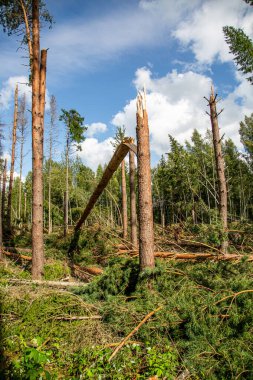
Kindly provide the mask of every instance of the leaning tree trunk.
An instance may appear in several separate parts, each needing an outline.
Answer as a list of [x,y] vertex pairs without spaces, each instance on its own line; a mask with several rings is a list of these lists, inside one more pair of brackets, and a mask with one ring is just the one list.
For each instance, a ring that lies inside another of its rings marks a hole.
[[126,184],[125,165],[125,160],[123,160],[121,164],[121,173],[122,179],[121,183],[122,187],[122,211],[123,229],[123,239],[127,239],[127,229],[128,225],[127,210],[127,197]]
[[[212,128],[213,142],[215,157],[217,177],[218,177],[219,202],[219,210],[220,218],[222,226],[222,232],[224,236],[227,232],[227,188],[225,174],[225,166],[223,157],[222,153],[221,142],[218,123],[218,116],[216,108],[216,99],[217,95],[214,95],[214,91],[212,86],[211,93],[209,101],[210,111],[210,116]],[[221,249],[224,254],[227,252],[228,242],[227,237],[223,236],[222,240]]]
[[131,149],[129,152],[129,170],[130,190],[130,219],[131,233],[131,237],[132,249],[136,249],[138,244],[137,239],[137,223],[136,202],[135,181],[135,157],[134,153]]
[[152,194],[151,185],[150,153],[149,136],[148,117],[146,109],[146,105],[145,92],[143,95],[139,94],[137,98],[137,126],[136,130],[137,134],[137,150],[138,172],[138,188],[139,210],[139,249],[140,269],[144,270],[147,268],[152,268],[155,266],[154,255],[154,242],[153,219]]
[[7,220],[6,218],[7,226],[7,227],[10,233],[11,230],[11,220],[12,200],[12,195],[13,183],[14,175],[15,157],[16,139],[17,139],[16,135],[17,127],[18,107],[18,85],[16,85],[15,94],[14,117],[13,122],[12,139],[12,143],[11,164],[10,172],[9,187],[8,197],[7,216]]
[[3,172],[3,176],[2,191],[1,208],[2,222],[4,225],[5,217],[5,200],[6,186],[7,168],[7,159],[5,159],[4,163]]
[[32,43],[33,52],[32,69],[32,146],[33,168],[32,178],[33,184],[32,221],[32,275],[33,279],[41,279],[43,274],[44,260],[43,224],[43,147],[44,125],[45,90],[46,78],[46,65],[47,51],[42,49],[40,63],[40,49],[39,26],[39,0],[33,0],[32,5],[33,40]]

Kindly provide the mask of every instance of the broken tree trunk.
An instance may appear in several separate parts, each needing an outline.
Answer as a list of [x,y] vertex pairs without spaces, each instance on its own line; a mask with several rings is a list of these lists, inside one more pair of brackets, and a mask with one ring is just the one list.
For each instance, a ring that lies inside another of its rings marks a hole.
[[96,202],[100,196],[110,180],[122,161],[125,157],[129,151],[129,149],[135,150],[135,146],[132,143],[132,139],[125,138],[123,142],[119,145],[104,172],[102,177],[100,181],[89,200],[89,201],[81,217],[75,227],[75,233],[78,232],[89,215]]
[[129,152],[129,171],[130,191],[130,221],[131,233],[131,237],[132,249],[137,248],[138,243],[137,240],[137,222],[136,203],[135,182],[135,162],[134,153],[131,149]]
[[138,173],[138,188],[139,210],[139,251],[140,269],[143,270],[147,268],[152,268],[155,266],[154,255],[154,241],[153,218],[152,196],[151,183],[150,154],[149,136],[148,117],[146,109],[146,102],[145,91],[143,94],[139,93],[137,99],[137,126],[136,130],[137,136],[137,151]]
[[127,198],[126,183],[125,164],[125,160],[123,159],[121,163],[121,173],[122,179],[121,177],[122,195],[122,211],[123,229],[123,239],[127,239],[127,229],[128,225],[127,210]]
[[219,210],[220,218],[222,226],[222,234],[224,235],[222,238],[221,249],[224,254],[226,254],[228,245],[228,241],[226,236],[227,232],[227,188],[225,174],[225,166],[223,157],[222,153],[220,133],[219,134],[218,116],[216,108],[216,99],[217,95],[214,95],[214,90],[212,85],[211,89],[211,93],[209,101],[210,111],[210,116],[212,128],[213,142],[215,157],[217,175],[218,179],[219,201]]
[[18,107],[18,86],[17,84],[15,90],[14,103],[14,114],[13,123],[12,138],[12,142],[11,163],[10,173],[9,186],[8,198],[7,215],[7,220],[6,218],[7,223],[7,227],[10,233],[11,229],[11,220],[12,200],[12,195],[13,183],[14,175],[15,157],[16,139],[17,139],[16,135],[17,127]]

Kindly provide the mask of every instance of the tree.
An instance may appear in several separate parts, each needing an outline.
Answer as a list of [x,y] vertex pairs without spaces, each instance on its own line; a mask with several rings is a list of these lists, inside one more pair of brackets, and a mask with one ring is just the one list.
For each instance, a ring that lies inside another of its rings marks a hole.
[[48,181],[48,234],[52,233],[52,219],[51,198],[51,188],[52,162],[53,142],[54,133],[56,126],[56,117],[57,119],[56,110],[56,99],[54,95],[52,95],[50,99],[50,120],[49,141],[49,160]]
[[139,252],[140,266],[141,272],[147,268],[154,268],[155,264],[154,257],[154,241],[153,218],[152,196],[151,183],[150,154],[148,118],[146,107],[146,102],[145,91],[143,94],[139,93],[137,99],[137,112],[136,116],[137,122],[136,132],[137,136],[137,151],[138,173],[138,189],[139,211]]
[[43,165],[43,148],[44,126],[45,93],[46,83],[46,70],[47,50],[42,50],[40,55],[40,15],[42,20],[49,21],[51,26],[52,19],[45,7],[45,3],[41,0],[0,0],[0,21],[4,29],[9,35],[13,34],[24,35],[22,43],[27,43],[29,54],[29,60],[31,72],[32,94],[32,149],[33,171],[33,205],[32,216],[33,220],[32,227],[32,275],[33,279],[41,279],[43,273],[44,259],[43,220],[43,175],[42,171]]
[[74,109],[70,109],[69,111],[62,109],[62,112],[59,118],[60,121],[63,121],[66,127],[66,151],[65,155],[66,159],[66,186],[64,196],[64,215],[65,213],[64,222],[64,236],[68,235],[67,234],[68,226],[68,218],[69,190],[69,157],[71,145],[72,143],[76,148],[77,150],[81,151],[81,143],[85,140],[84,133],[87,129],[87,127],[83,125],[84,118]]
[[246,158],[249,165],[250,166],[252,171],[253,171],[253,112],[249,117],[245,116],[244,122],[240,122],[240,128],[239,130],[241,141],[245,149],[246,153]]
[[[247,79],[252,85],[253,81],[253,42],[245,33],[241,28],[237,28],[230,26],[224,26],[223,29],[226,41],[229,46],[230,51],[234,56],[234,60],[240,71],[247,75],[251,74]],[[253,0],[243,0],[247,3],[253,7]]]
[[12,141],[11,162],[10,174],[9,183],[8,201],[7,212],[7,227],[10,233],[11,229],[11,222],[12,202],[12,192],[14,175],[15,157],[15,153],[17,134],[17,129],[18,109],[18,85],[16,85],[14,99],[14,113],[13,122],[12,137]]
[[[122,203],[122,212],[123,232],[123,239],[127,239],[127,228],[128,224],[127,211],[127,198],[126,181],[125,164],[125,160],[122,160],[121,165],[121,183]],[[125,135],[125,128],[124,126],[122,127],[117,127],[115,136],[114,138],[114,142],[111,144],[114,146],[115,150],[119,144],[124,141]]]
[[136,173],[135,164],[135,156],[134,152],[130,149],[129,154],[129,174],[130,194],[130,213],[131,233],[131,241],[133,249],[136,249],[138,244],[137,237],[137,220],[136,203],[136,199],[135,178],[135,171]]
[[25,134],[27,126],[26,105],[26,96],[24,93],[20,101],[18,117],[18,129],[20,134],[19,139],[20,137],[20,163],[19,184],[19,190],[18,211],[18,218],[21,223],[22,215],[22,181],[23,161],[23,155],[24,157],[23,151],[25,138]]
[[[218,177],[219,199],[219,206],[220,218],[222,226],[222,233],[225,234],[227,233],[227,187],[225,173],[225,168],[221,145],[221,140],[219,131],[218,118],[218,114],[216,108],[216,99],[217,95],[214,95],[214,90],[212,85],[210,99],[208,100],[210,108],[210,116],[212,128],[213,139],[213,143],[215,156],[217,176]],[[225,255],[227,251],[228,241],[224,236],[222,240],[221,249]]]

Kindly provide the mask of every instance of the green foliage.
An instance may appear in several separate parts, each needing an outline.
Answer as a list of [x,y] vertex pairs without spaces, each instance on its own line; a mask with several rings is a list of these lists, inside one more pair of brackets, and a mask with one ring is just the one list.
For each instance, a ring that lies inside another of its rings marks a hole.
[[71,142],[77,143],[76,146],[77,150],[81,150],[81,146],[80,144],[85,140],[84,133],[87,129],[87,127],[83,125],[84,118],[75,110],[71,109],[68,111],[64,109],[61,109],[62,113],[59,118],[60,121],[63,121],[67,128],[67,132],[69,141],[69,143],[73,143]]
[[82,351],[75,354],[72,366],[70,370],[70,374],[75,376],[75,379],[82,374],[84,375],[84,379],[102,379],[107,378],[121,380],[129,380],[134,378],[141,380],[147,379],[150,376],[156,376],[165,378],[169,380],[175,379],[177,363],[177,356],[171,346],[157,346],[151,347],[148,342],[141,345],[137,343],[125,345],[111,362],[109,362],[109,358],[112,352],[111,348],[104,348],[94,347],[92,350],[88,349],[83,349]]
[[241,71],[245,74],[251,74],[247,79],[253,84],[253,44],[251,39],[246,35],[242,29],[238,29],[231,26],[226,26],[222,29],[225,35],[225,39],[229,46],[230,52],[234,55],[234,59],[240,71]]
[[240,122],[240,130],[239,130],[241,141],[247,153],[246,157],[248,162],[251,167],[252,173],[253,171],[253,115],[252,113],[249,117],[245,116],[244,122]]
[[[0,24],[2,24],[4,32],[8,32],[8,35],[16,34],[20,37],[20,34],[24,34],[23,41],[22,39],[22,44],[27,44],[27,37],[25,31],[25,24],[23,11],[19,0],[0,0]],[[46,4],[43,0],[39,0],[40,16],[41,22],[49,23],[50,28],[53,22],[53,19],[46,8]],[[31,31],[32,27],[32,0],[23,0],[24,5],[26,10],[28,21]]]
[[182,359],[182,365],[189,369],[191,375],[198,378],[215,379],[235,378],[250,379],[253,375],[251,357],[251,351],[253,347],[252,330],[253,316],[253,294],[249,290],[253,290],[252,271],[252,265],[243,261],[235,264],[224,262],[186,263],[164,264],[158,263],[156,269],[138,276],[138,264],[129,263],[117,261],[111,267],[101,278],[81,291],[85,300],[102,300],[101,309],[105,321],[113,331],[121,336],[126,336],[147,314],[158,306],[162,306],[162,310],[140,328],[135,337],[138,341],[145,342],[149,341],[151,347],[155,345],[163,346],[173,344]]

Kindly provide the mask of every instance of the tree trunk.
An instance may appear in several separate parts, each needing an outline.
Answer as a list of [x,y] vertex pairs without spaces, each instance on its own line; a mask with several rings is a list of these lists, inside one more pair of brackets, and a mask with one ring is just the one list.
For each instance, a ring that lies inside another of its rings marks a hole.
[[67,235],[68,227],[68,211],[69,193],[69,130],[68,128],[67,135],[66,154],[66,187],[64,195],[65,200],[64,205],[64,237],[68,236]]
[[[107,166],[99,183],[91,196],[87,205],[82,215],[77,223],[75,227],[75,233],[77,233],[80,229],[90,213],[96,202],[106,187],[110,180],[122,161],[125,157],[131,148],[135,147],[131,142],[130,144],[124,143],[128,139],[124,139],[124,142],[119,145],[114,154],[112,158]],[[132,138],[130,139],[132,143]]]
[[138,187],[139,209],[139,251],[140,267],[141,271],[147,268],[152,268],[155,266],[154,255],[154,242],[153,219],[152,197],[151,182],[150,155],[149,136],[148,117],[146,109],[146,105],[145,92],[143,95],[139,94],[137,100],[137,126],[136,130],[137,134],[137,150],[138,172]]
[[32,145],[33,167],[32,179],[33,183],[32,222],[32,279],[41,280],[43,274],[44,260],[43,224],[43,146],[44,124],[45,91],[46,77],[46,65],[47,51],[42,49],[41,56],[41,63],[40,59],[39,16],[39,0],[33,0],[32,5],[33,40],[32,43],[33,52],[32,69]]
[[[218,117],[216,107],[216,96],[214,96],[214,92],[212,87],[209,101],[210,111],[211,124],[212,126],[213,142],[215,157],[217,175],[218,179],[219,197],[219,210],[220,218],[222,226],[222,233],[225,234],[227,233],[227,190],[225,174],[225,168],[224,161],[222,153],[220,133],[219,134]],[[223,237],[221,246],[221,250],[225,253],[227,252],[228,243],[227,238]]]
[[22,178],[23,160],[23,149],[24,139],[22,135],[21,139],[20,154],[20,168],[19,185],[19,196],[18,211],[18,215],[19,221],[21,224],[21,218],[22,200]]
[[130,213],[131,233],[131,239],[132,247],[133,249],[137,248],[138,243],[137,238],[137,223],[136,202],[135,181],[135,162],[134,153],[131,149],[129,152],[129,170],[130,190]]
[[0,260],[2,260],[3,256],[2,250],[3,242],[3,228],[2,211],[2,203],[1,199],[2,193],[2,179],[3,177],[1,172],[0,181]]
[[122,207],[123,225],[123,239],[127,239],[127,229],[128,225],[127,214],[127,197],[126,184],[125,165],[125,161],[124,159],[121,163],[121,167],[122,183],[121,182],[122,188]]
[[52,234],[52,217],[51,196],[51,180],[52,164],[53,144],[53,132],[55,127],[56,115],[56,100],[54,96],[51,96],[50,103],[50,116],[51,114],[50,121],[50,125],[49,146],[49,162],[48,183],[48,234]]
[[13,121],[12,142],[11,164],[10,172],[9,187],[8,197],[7,216],[7,227],[9,231],[10,233],[11,231],[11,220],[12,200],[12,195],[13,183],[14,175],[15,157],[16,137],[17,126],[18,108],[18,85],[16,85],[15,94],[14,117]]
[[3,175],[2,192],[2,196],[1,203],[2,207],[1,208],[2,222],[4,225],[5,217],[5,200],[6,186],[7,168],[7,159],[5,159],[4,164],[3,171]]

